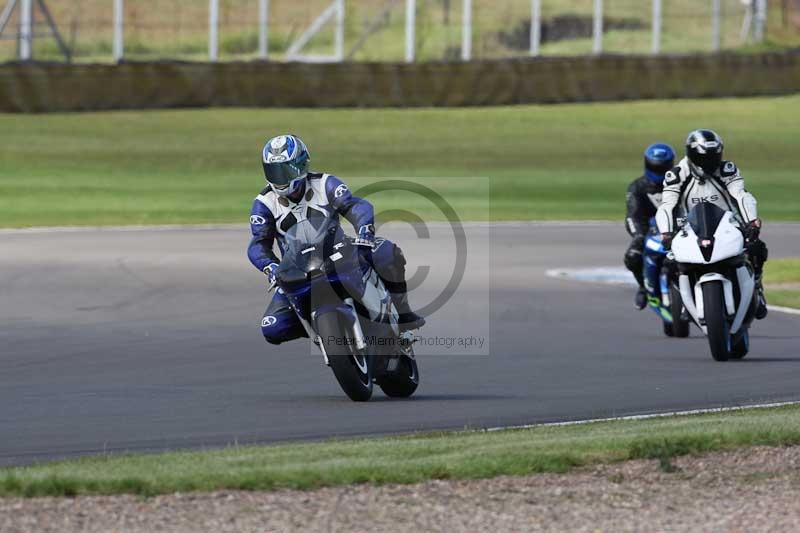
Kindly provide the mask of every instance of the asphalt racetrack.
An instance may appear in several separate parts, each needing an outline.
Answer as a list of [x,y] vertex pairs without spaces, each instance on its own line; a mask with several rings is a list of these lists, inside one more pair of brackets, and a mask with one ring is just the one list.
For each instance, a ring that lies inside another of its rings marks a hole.
[[[621,224],[535,224],[466,225],[464,269],[457,268],[458,250],[448,224],[433,224],[421,239],[409,225],[384,228],[382,232],[404,246],[411,273],[428,264],[415,278],[412,302],[427,307],[460,269],[464,275],[454,293],[444,292],[445,305],[432,312],[417,349],[421,374],[421,387],[410,401],[389,400],[377,389],[371,403],[349,402],[307,338],[277,347],[264,343],[259,326],[266,301],[264,276],[250,266],[244,253],[249,236],[246,227],[12,231],[0,231],[0,466],[106,451],[154,450],[446,429],[487,427],[800,399],[800,316],[775,313],[753,326],[751,354],[742,362],[716,363],[696,329],[689,340],[665,338],[655,314],[633,310],[631,288],[547,278],[547,269],[620,265],[627,239]],[[800,256],[800,225],[773,224],[763,231],[772,257]]]

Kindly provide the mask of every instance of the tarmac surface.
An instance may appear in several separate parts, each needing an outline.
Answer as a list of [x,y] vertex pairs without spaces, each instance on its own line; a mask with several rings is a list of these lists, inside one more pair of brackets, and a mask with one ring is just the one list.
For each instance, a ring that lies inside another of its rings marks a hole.
[[[21,464],[91,453],[218,446],[445,429],[478,428],[800,399],[800,316],[774,313],[751,329],[751,354],[741,362],[714,363],[705,340],[695,328],[690,339],[667,339],[655,314],[634,311],[630,287],[577,282],[545,276],[547,269],[619,266],[628,239],[620,223],[465,224],[461,256],[449,225],[433,223],[421,237],[409,226],[392,226],[381,232],[403,246],[414,278],[413,305],[430,310],[417,349],[422,384],[411,400],[390,400],[377,389],[371,403],[357,404],[347,400],[318,352],[306,338],[276,347],[263,342],[259,326],[266,302],[265,278],[248,263],[245,252],[249,236],[245,226],[0,231],[0,465]],[[772,257],[800,256],[800,224],[772,224],[763,231]],[[443,294],[443,307],[430,309],[438,294]],[[460,280],[455,290],[444,289],[448,282]]]

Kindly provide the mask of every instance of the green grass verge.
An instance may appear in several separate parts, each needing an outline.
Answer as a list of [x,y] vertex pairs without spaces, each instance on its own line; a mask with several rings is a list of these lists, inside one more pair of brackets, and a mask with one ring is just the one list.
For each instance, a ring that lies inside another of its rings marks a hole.
[[770,259],[765,266],[764,279],[768,300],[770,304],[789,307],[800,308],[800,258],[782,258],[780,259]]
[[[625,187],[641,170],[641,152],[648,143],[661,140],[680,146],[688,130],[699,126],[716,128],[726,139],[728,156],[738,162],[766,220],[795,219],[800,211],[800,188],[791,156],[800,133],[800,96],[767,98],[670,101],[451,109],[312,110],[308,109],[229,109],[0,116],[0,227],[71,225],[227,222],[246,221],[252,199],[263,184],[259,156],[262,143],[273,134],[290,130],[303,136],[311,148],[314,168],[338,174],[356,187],[376,179],[403,176],[416,177],[439,188],[463,218],[472,220],[547,219],[623,219]],[[376,199],[378,210],[403,206],[433,219],[438,215],[433,209],[387,195]],[[491,195],[485,181],[467,179],[463,176],[482,176],[491,182]]]
[[0,496],[63,496],[129,493],[149,495],[179,491],[310,489],[327,486],[367,483],[414,483],[434,479],[475,479],[506,475],[566,472],[575,467],[634,459],[658,459],[665,470],[669,470],[671,458],[682,455],[703,453],[756,445],[781,446],[800,444],[800,407],[775,408],[635,421],[604,422],[581,425],[492,432],[448,433],[271,446],[248,446],[209,451],[190,451],[148,455],[105,456],[0,470]]

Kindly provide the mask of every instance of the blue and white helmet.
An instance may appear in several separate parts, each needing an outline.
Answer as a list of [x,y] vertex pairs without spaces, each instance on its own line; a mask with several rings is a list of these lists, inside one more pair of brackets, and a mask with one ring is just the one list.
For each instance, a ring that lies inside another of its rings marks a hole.
[[277,194],[281,196],[290,196],[301,188],[308,173],[310,155],[306,146],[299,137],[292,135],[282,135],[270,139],[262,149],[262,162],[266,180]]

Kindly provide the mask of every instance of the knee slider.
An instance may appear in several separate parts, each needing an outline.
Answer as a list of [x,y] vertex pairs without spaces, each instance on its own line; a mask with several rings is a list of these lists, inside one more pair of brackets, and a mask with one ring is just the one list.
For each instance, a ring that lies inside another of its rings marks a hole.
[[266,341],[272,344],[279,344],[286,341],[285,328],[282,323],[280,313],[272,315],[265,315],[262,319],[261,325],[262,333]]

